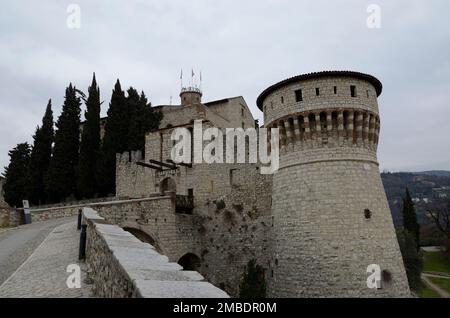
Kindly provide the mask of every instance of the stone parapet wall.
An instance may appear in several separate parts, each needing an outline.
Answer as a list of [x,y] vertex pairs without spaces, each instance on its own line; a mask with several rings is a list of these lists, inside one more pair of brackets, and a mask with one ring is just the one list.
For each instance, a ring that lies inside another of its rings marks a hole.
[[11,225],[10,218],[11,213],[11,209],[6,207],[0,207],[0,227],[7,227]]
[[31,208],[30,210],[32,217],[32,222],[40,222],[52,219],[59,218],[74,216],[78,215],[80,210],[85,207],[96,207],[113,206],[117,204],[122,204],[125,202],[132,203],[136,203],[147,200],[151,200],[154,198],[140,199],[127,199],[121,200],[116,198],[116,200],[112,201],[109,200],[105,201],[96,202],[80,201],[82,203],[75,203],[72,205],[67,205],[61,206],[57,205],[53,207],[52,206],[44,208]]
[[93,292],[95,296],[105,298],[128,298],[132,297],[147,298],[164,298],[168,297],[179,298],[228,298],[227,294],[204,280],[203,276],[194,271],[182,271],[182,267],[175,263],[170,263],[168,258],[158,253],[152,245],[139,241],[136,237],[117,226],[108,224],[97,212],[89,208],[83,208],[83,214],[84,222],[87,226],[86,262],[88,266],[89,274],[93,281]]

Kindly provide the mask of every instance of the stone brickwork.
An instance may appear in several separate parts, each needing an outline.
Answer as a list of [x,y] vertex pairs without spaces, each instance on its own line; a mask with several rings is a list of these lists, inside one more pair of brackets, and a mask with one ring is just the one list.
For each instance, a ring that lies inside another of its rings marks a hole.
[[11,215],[12,209],[11,209],[8,207],[1,207],[0,205],[0,227],[7,227],[11,225]]
[[120,298],[138,297],[143,298],[228,298],[227,294],[204,280],[198,272],[192,271],[182,271],[182,267],[175,263],[170,263],[168,258],[158,253],[152,245],[140,241],[135,237],[118,226],[107,224],[93,209],[85,208],[83,212],[84,220],[87,226],[86,262],[88,266],[89,275],[93,280],[92,292],[97,297]]
[[[379,131],[377,96],[381,93],[381,84],[374,78],[358,73],[336,72],[332,74],[315,74],[291,79],[276,85],[264,92],[258,100],[258,106],[264,109],[267,126],[280,128],[281,145],[280,158],[280,170],[273,178],[273,202],[272,211],[274,219],[274,248],[271,263],[274,275],[270,283],[269,294],[274,297],[409,297],[410,293],[405,271],[385,193],[380,177],[376,154]],[[380,265],[384,279],[381,289],[373,290],[367,287],[367,267],[372,264]]]
[[0,207],[8,206],[9,205],[5,202],[4,197],[3,188],[5,180],[3,177],[0,177]]
[[[277,297],[409,297],[410,292],[388,205],[380,177],[377,156],[380,126],[377,98],[381,93],[381,83],[372,76],[350,72],[325,72],[298,76],[276,84],[263,92],[256,103],[264,111],[265,127],[280,129],[280,170],[272,176],[260,175],[260,164],[207,164],[179,165],[175,168],[156,169],[151,160],[167,163],[174,143],[170,139],[173,129],[180,127],[192,129],[195,120],[203,120],[204,129],[209,127],[228,128],[255,127],[253,118],[242,96],[209,103],[192,102],[193,95],[181,106],[158,106],[164,117],[159,130],[147,134],[145,152],[117,154],[116,175],[117,196],[128,199],[88,204],[97,211],[106,222],[117,225],[153,246],[154,251],[167,256],[167,261],[192,266],[210,282],[233,296],[238,296],[246,264],[253,259],[264,268],[268,296]],[[101,262],[116,264],[115,253],[111,252],[105,235],[131,236],[113,228],[98,226],[90,227],[90,235],[98,249],[92,256],[92,269],[96,266],[101,278],[97,290],[100,295],[129,297],[137,295],[134,283],[116,266],[103,272],[99,270]],[[38,220],[58,216],[75,215],[85,204],[50,209],[32,210],[33,218]],[[378,264],[383,272],[382,289],[374,290],[367,287],[367,266]],[[194,198],[192,214],[177,214],[177,195]],[[147,285],[148,295],[161,288],[171,290],[172,283],[161,282]],[[134,256],[123,252],[123,263]]]

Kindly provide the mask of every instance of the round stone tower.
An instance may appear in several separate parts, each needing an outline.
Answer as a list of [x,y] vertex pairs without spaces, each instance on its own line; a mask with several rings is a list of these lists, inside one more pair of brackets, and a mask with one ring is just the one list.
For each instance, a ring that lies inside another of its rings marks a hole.
[[200,104],[201,102],[202,94],[201,90],[197,87],[186,87],[182,89],[180,93],[181,104],[182,106],[186,106],[196,104]]
[[[269,296],[276,297],[409,297],[410,293],[406,275],[389,207],[380,175],[377,154],[380,126],[377,98],[382,93],[382,84],[374,77],[360,73],[344,71],[330,71],[296,76],[269,87],[258,98],[257,105],[264,112],[265,128],[280,128],[280,169],[273,177],[272,209],[274,241],[269,284]],[[368,267],[373,264],[381,270],[371,277],[380,277],[380,288],[370,289],[367,283],[369,276]]]

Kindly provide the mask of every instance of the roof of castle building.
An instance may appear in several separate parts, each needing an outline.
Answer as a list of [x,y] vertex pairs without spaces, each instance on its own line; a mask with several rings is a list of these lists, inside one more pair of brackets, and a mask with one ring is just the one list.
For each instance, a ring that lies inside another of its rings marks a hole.
[[382,91],[382,84],[376,77],[364,73],[349,71],[323,71],[321,72],[317,72],[299,75],[286,79],[271,86],[264,90],[257,99],[257,105],[260,110],[264,110],[262,108],[264,99],[271,93],[276,90],[286,85],[300,81],[312,79],[317,79],[327,77],[350,77],[359,79],[367,81],[371,83],[375,88],[378,96],[380,96]]
[[232,97],[219,100],[212,101],[205,103],[204,104],[204,105],[210,107],[208,106],[213,106],[221,104],[224,104],[229,102],[233,100],[239,99],[243,99],[243,96],[235,96],[237,97]]

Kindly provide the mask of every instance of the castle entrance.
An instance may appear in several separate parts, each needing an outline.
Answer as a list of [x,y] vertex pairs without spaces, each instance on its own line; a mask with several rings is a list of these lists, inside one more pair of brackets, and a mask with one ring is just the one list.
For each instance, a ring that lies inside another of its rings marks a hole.
[[169,177],[164,179],[160,182],[160,193],[164,195],[167,192],[171,192],[176,193],[176,183],[173,178]]

